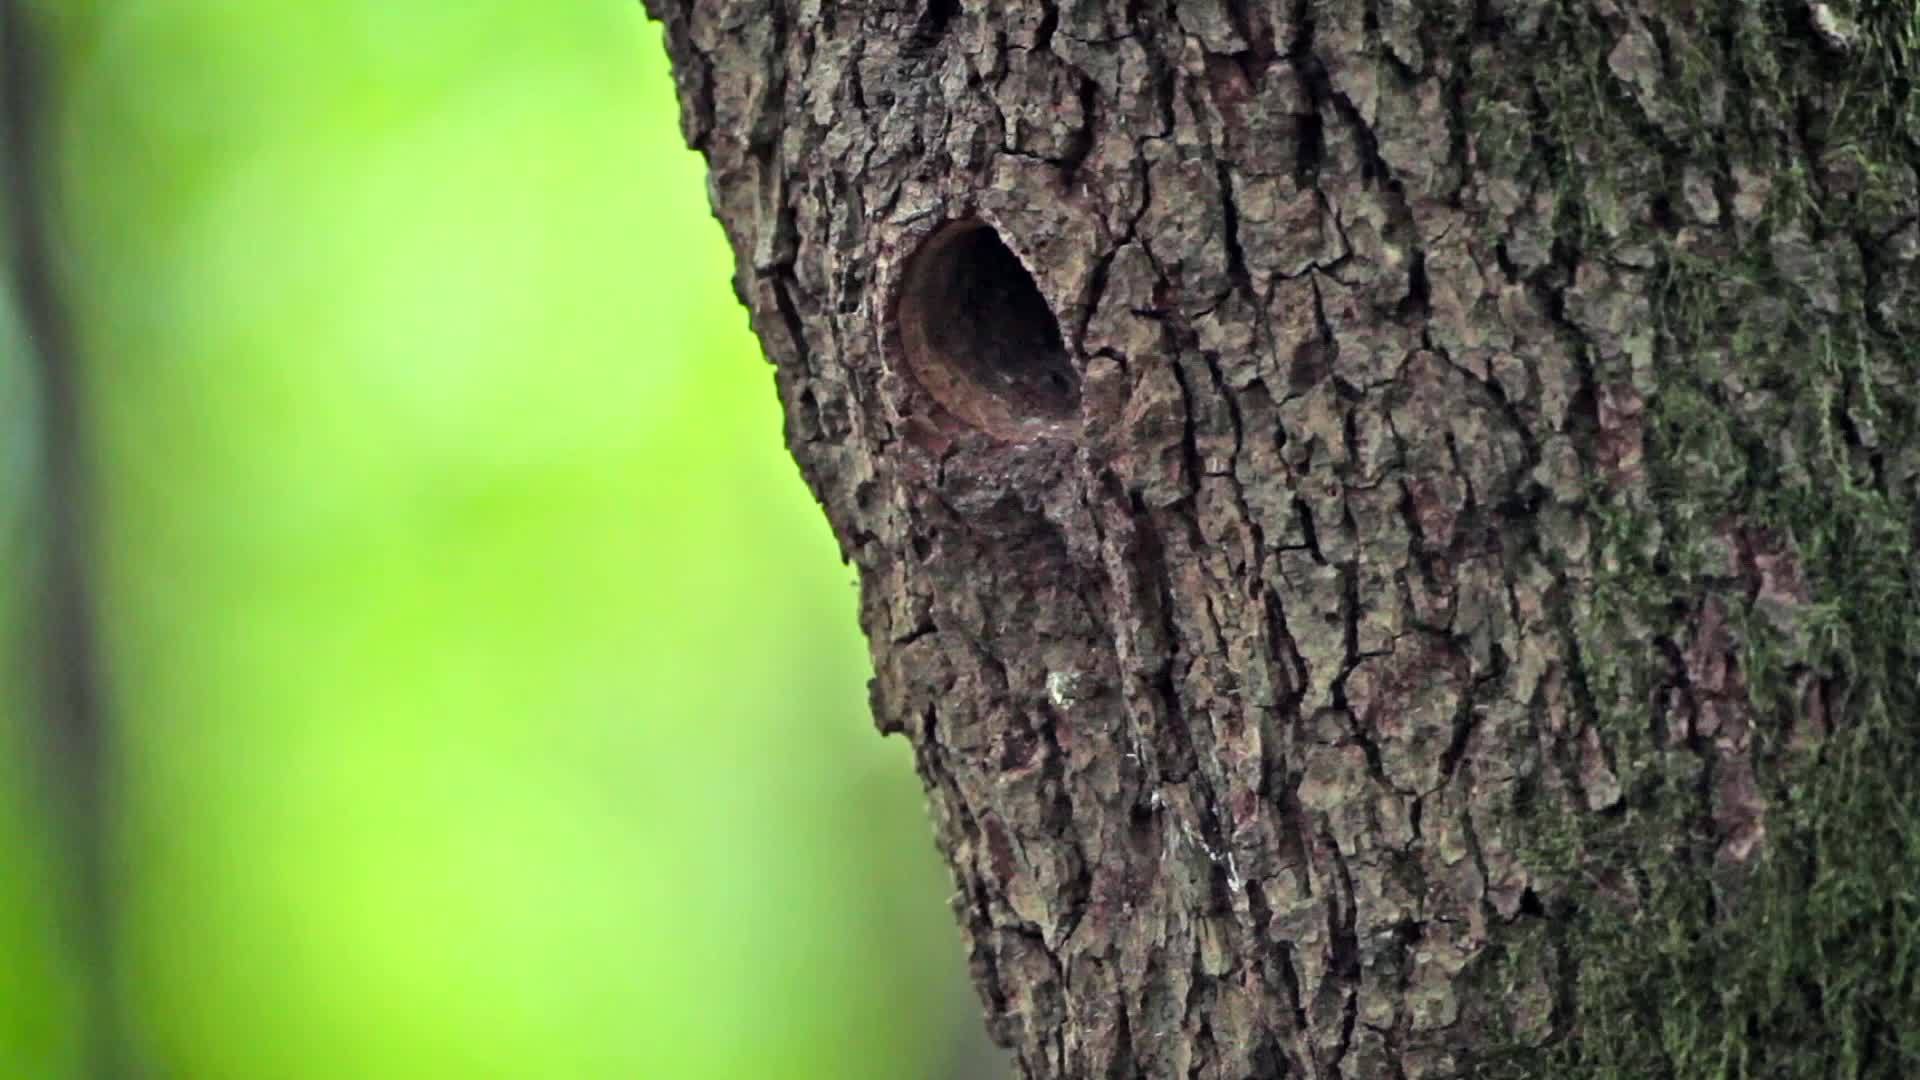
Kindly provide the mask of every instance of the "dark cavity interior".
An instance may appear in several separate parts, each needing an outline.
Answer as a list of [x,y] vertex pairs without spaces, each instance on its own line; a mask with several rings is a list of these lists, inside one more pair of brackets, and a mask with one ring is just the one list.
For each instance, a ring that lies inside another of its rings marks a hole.
[[940,403],[964,420],[997,433],[1010,434],[1073,420],[1079,408],[1079,378],[1067,357],[1058,323],[1025,267],[990,226],[973,222],[952,226],[931,238],[917,256],[905,279],[898,312],[908,357],[921,383]]

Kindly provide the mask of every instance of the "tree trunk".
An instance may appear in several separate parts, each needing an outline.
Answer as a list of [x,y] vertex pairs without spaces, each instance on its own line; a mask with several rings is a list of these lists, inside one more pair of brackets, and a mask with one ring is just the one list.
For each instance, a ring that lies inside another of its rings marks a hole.
[[1919,593],[1912,554],[1920,521],[1920,207],[1916,16],[1912,1],[1675,3],[1668,0],[647,0],[666,27],[690,143],[708,157],[714,206],[739,259],[735,284],[776,372],[791,448],[860,578],[877,725],[912,741],[992,1030],[1030,1077],[1920,1076]]

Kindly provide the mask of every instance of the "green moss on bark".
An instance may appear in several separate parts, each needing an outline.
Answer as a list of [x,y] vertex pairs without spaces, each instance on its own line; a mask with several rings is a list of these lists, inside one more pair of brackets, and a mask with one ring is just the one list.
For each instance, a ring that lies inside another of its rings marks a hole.
[[[1535,69],[1558,205],[1556,254],[1564,275],[1596,261],[1645,286],[1655,335],[1650,364],[1588,350],[1592,392],[1626,379],[1644,396],[1645,485],[1597,485],[1591,496],[1600,525],[1589,607],[1569,601],[1586,694],[1626,796],[1613,813],[1595,815],[1543,798],[1524,810],[1535,866],[1564,886],[1565,933],[1509,943],[1484,966],[1486,986],[1524,986],[1543,965],[1563,980],[1550,1040],[1540,1046],[1519,1004],[1501,1018],[1514,1045],[1486,1059],[1479,1075],[1597,1077],[1900,1077],[1920,1075],[1920,602],[1915,548],[1920,506],[1920,311],[1914,310],[1916,167],[1920,162],[1920,6],[1908,3],[1719,5],[1711,12],[1604,18],[1570,4],[1549,30],[1561,55],[1594,59]],[[1764,837],[1747,860],[1727,857],[1727,818],[1713,809],[1732,756],[1670,710],[1696,707],[1688,665],[1710,651],[1700,596],[1723,597],[1726,647],[1758,788]],[[1651,174],[1660,177],[1652,207],[1624,205]],[[1650,60],[1622,41],[1643,30],[1655,49]]]

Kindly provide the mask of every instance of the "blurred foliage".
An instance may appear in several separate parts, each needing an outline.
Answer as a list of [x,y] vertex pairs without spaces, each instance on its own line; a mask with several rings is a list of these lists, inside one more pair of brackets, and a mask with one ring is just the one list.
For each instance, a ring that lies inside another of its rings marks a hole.
[[[985,1075],[940,870],[904,745],[878,739],[867,717],[852,578],[784,449],[773,382],[729,288],[730,253],[707,208],[700,159],[683,149],[659,34],[632,0],[573,5],[355,0],[313,5],[179,1],[42,4],[62,70],[51,169],[62,275],[83,354],[97,552],[95,588],[116,730],[114,888],[127,1023],[147,1074],[184,1077],[924,1077]],[[0,765],[0,1076],[71,1076],[74,973],[61,965],[47,835],[18,752]],[[20,618],[32,475],[32,397],[15,349],[0,374],[0,543],[9,544],[7,708],[24,716],[31,635]]]
[[42,749],[33,729],[16,721],[35,715],[40,698],[38,641],[29,630],[44,549],[34,514],[45,498],[39,482],[35,385],[26,358],[19,312],[11,296],[0,292],[0,568],[0,667],[0,958],[0,1076],[63,1077],[76,1075],[80,1062],[79,973],[70,959],[80,951],[60,915],[72,897],[63,887],[45,811],[50,793],[34,766]]

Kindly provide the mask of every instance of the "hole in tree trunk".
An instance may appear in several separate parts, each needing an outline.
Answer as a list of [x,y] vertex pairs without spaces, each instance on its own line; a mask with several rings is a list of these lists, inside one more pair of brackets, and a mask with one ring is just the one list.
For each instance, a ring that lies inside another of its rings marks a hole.
[[963,421],[1003,438],[1070,434],[1079,410],[1080,379],[1064,348],[1058,322],[1025,266],[991,226],[977,220],[951,224],[932,234],[910,260],[901,282],[895,314],[904,355],[917,381],[941,406]]

